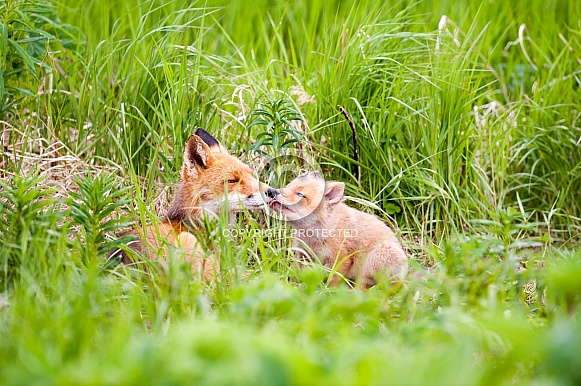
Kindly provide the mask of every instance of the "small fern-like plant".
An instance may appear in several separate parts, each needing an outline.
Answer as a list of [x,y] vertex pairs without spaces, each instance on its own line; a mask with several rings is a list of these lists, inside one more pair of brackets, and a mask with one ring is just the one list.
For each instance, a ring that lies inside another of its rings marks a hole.
[[50,196],[55,192],[41,185],[41,179],[36,176],[30,176],[24,177],[16,176],[7,182],[0,180],[0,292],[9,287],[18,278],[28,256],[39,256],[38,249],[51,250],[57,236],[54,231],[67,213],[59,210],[59,201]]
[[70,194],[74,200],[71,205],[71,216],[75,222],[81,226],[85,253],[82,260],[86,263],[96,256],[102,256],[108,251],[132,240],[133,236],[125,236],[111,240],[106,237],[107,234],[114,234],[122,228],[127,227],[134,223],[124,216],[116,218],[114,213],[131,201],[126,198],[129,187],[118,189],[118,183],[113,176],[99,175],[95,177],[90,176],[83,178],[74,178],[80,192],[71,192]]
[[295,128],[292,121],[304,121],[300,112],[295,109],[291,100],[284,98],[283,99],[262,101],[258,103],[258,107],[249,113],[249,119],[253,119],[247,127],[248,130],[255,126],[261,126],[265,129],[257,135],[257,141],[248,149],[268,157],[270,155],[260,148],[272,148],[275,157],[282,154],[285,150],[301,142],[303,138],[303,133]]

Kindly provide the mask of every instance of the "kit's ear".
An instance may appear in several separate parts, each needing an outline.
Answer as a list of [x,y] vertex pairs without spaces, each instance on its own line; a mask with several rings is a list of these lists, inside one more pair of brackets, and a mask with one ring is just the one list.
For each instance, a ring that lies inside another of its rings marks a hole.
[[322,180],[323,178],[321,172],[317,171],[313,171],[309,173],[309,176],[313,178],[318,180]]
[[331,205],[335,204],[341,201],[344,195],[345,185],[343,182],[327,182],[325,186],[325,197]]

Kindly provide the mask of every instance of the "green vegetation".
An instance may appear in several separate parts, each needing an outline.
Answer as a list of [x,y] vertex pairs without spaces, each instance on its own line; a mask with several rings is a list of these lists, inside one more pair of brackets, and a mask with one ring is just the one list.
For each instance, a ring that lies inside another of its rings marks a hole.
[[[581,2],[572,0],[366,2],[332,1],[276,1],[0,0],[0,384],[346,384],[539,384],[572,385],[581,383],[581,199]],[[167,208],[181,167],[184,142],[198,125],[213,133],[229,150],[257,168],[288,147],[313,156],[327,176],[345,181],[351,204],[378,214],[395,228],[408,249],[414,273],[395,287],[381,285],[366,292],[325,287],[327,272],[317,265],[297,272],[282,224],[258,214],[239,214],[237,224],[229,225],[226,216],[208,221],[199,236],[208,252],[219,246],[222,269],[219,280],[207,283],[190,274],[188,265],[173,257],[166,267],[149,261],[147,273],[131,267],[106,267],[106,251],[127,239],[116,240],[119,230],[151,222]],[[336,105],[342,105],[355,125],[360,161],[353,160],[353,132]]]

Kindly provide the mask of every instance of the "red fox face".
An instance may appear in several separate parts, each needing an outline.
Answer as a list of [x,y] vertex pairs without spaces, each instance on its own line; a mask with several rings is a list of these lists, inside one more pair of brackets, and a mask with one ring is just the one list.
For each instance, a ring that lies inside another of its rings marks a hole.
[[304,219],[307,220],[308,215],[317,216],[325,216],[328,209],[342,199],[345,187],[344,183],[338,182],[326,182],[319,173],[314,172],[298,177],[289,183],[285,188],[279,189],[268,189],[267,195],[270,200],[268,204],[271,209],[283,215],[287,221],[294,222]]
[[[237,158],[229,154],[219,142],[203,129],[197,129],[194,135],[190,136],[186,143],[184,155],[184,163],[181,170],[182,182],[176,194],[173,205],[168,214],[169,219],[183,219],[201,210],[216,214],[223,207],[228,207],[230,211],[251,210],[262,208],[264,203],[259,182],[253,175],[252,169]],[[263,191],[267,192],[268,186],[264,185]]]

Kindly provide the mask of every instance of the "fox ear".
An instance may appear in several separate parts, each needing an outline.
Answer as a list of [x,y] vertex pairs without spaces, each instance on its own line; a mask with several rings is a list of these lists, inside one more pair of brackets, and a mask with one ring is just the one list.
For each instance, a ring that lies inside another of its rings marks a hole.
[[318,171],[313,171],[309,173],[309,176],[313,178],[318,180],[322,180],[323,178],[322,174]]
[[188,169],[195,170],[196,167],[207,168],[210,164],[213,159],[209,146],[199,136],[195,135],[191,135],[188,139],[186,143],[184,155],[184,166]]
[[341,201],[343,197],[345,188],[345,184],[342,182],[327,182],[325,188],[325,197],[330,204],[335,204]]
[[219,149],[223,148],[222,147],[219,141],[215,139],[212,135],[202,128],[197,128],[194,133],[194,135],[196,135],[201,138],[204,143],[212,150]]

